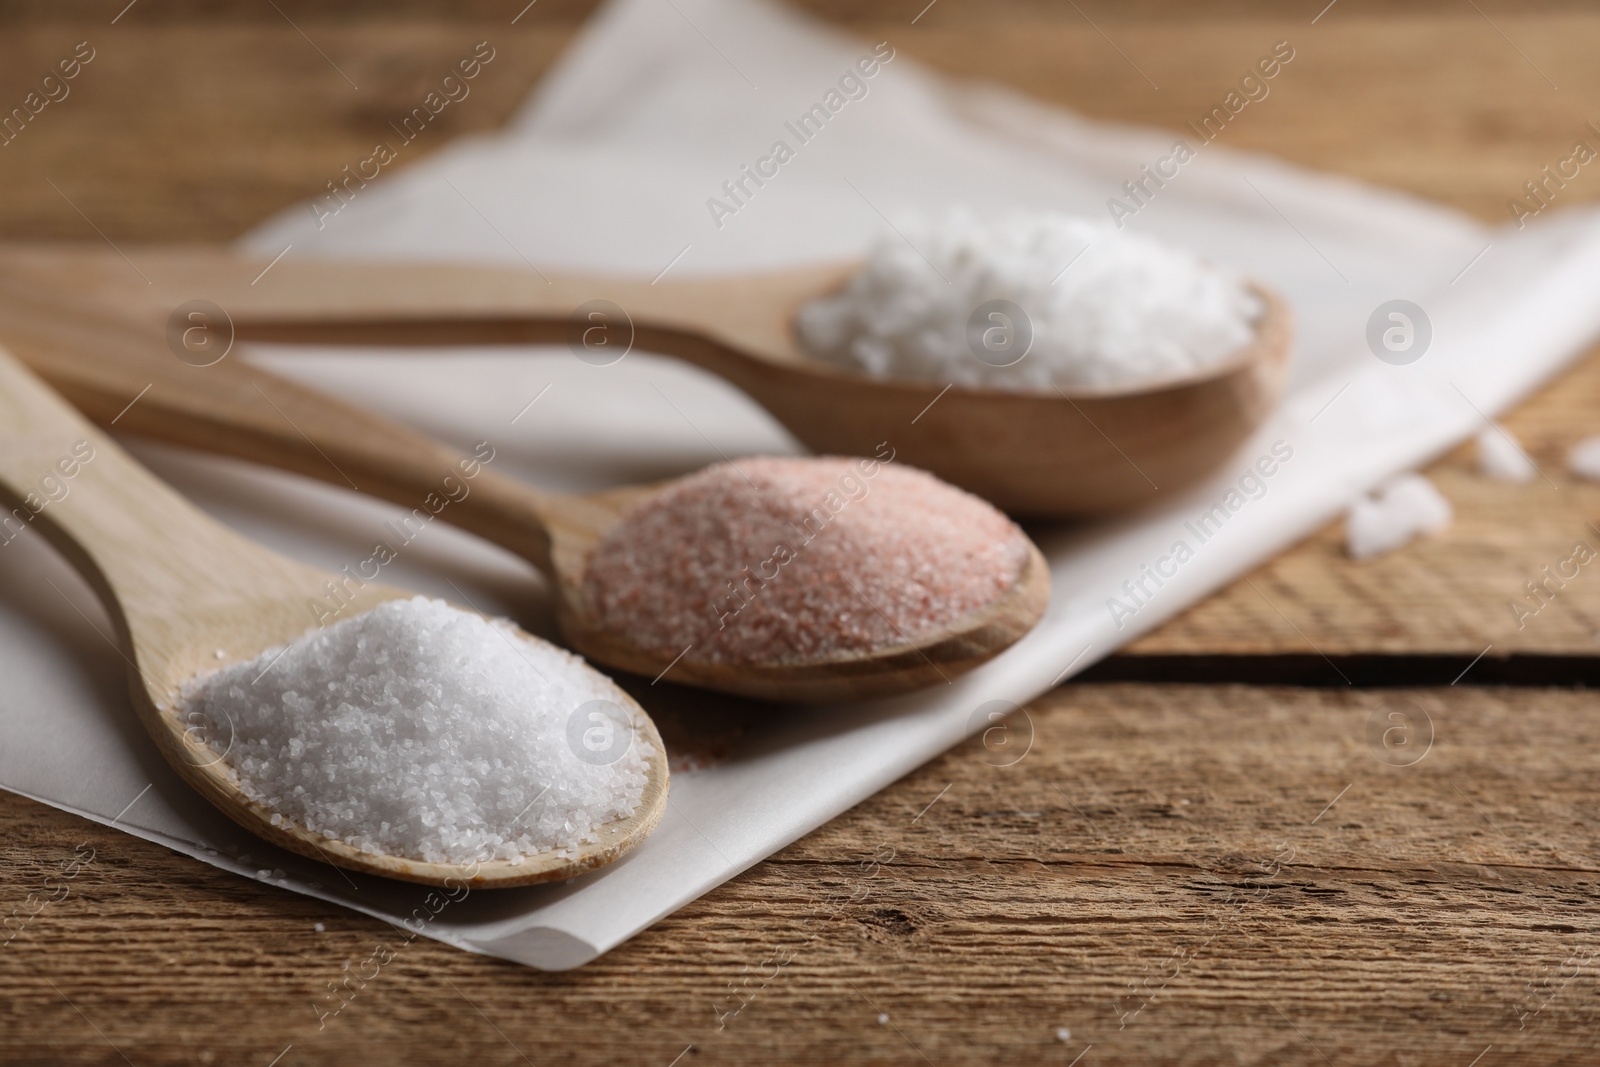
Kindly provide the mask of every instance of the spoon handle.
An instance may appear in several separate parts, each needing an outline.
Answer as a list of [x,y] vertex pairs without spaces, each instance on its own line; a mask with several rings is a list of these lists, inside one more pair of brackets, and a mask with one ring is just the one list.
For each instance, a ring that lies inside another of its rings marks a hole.
[[717,276],[658,275],[654,278],[573,274],[537,268],[459,264],[338,261],[307,259],[258,260],[204,246],[138,250],[139,274],[111,253],[60,246],[14,246],[0,255],[0,279],[8,290],[24,287],[88,295],[157,331],[169,328],[173,309],[200,296],[226,311],[239,339],[332,344],[410,346],[489,344],[566,344],[585,362],[605,365],[633,347],[681,358],[725,379],[765,404],[780,402],[789,385],[783,362],[751,357],[749,351],[792,352],[788,319],[800,297],[832,289],[848,269],[838,264]]
[[226,599],[233,590],[262,587],[288,577],[297,566],[270,556],[203,513],[145,469],[5,350],[0,348],[0,506],[0,552],[31,528],[46,537],[94,587],[121,629],[122,648],[134,650],[129,627],[142,616],[162,619],[169,638],[178,605],[187,603],[187,617],[204,617],[206,603]]
[[209,366],[193,366],[176,358],[164,339],[139,326],[86,312],[72,321],[43,307],[24,315],[13,292],[0,337],[20,357],[95,421],[160,439],[286,469],[393,502],[451,522],[503,546],[545,569],[550,565],[546,521],[559,520],[571,506],[564,498],[542,493],[488,468],[495,455],[494,441],[483,441],[470,456],[398,424],[260,369],[232,353]]

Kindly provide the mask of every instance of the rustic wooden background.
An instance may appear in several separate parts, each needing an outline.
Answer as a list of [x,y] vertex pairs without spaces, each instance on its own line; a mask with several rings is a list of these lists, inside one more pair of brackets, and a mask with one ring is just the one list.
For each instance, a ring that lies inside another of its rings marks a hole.
[[[1010,740],[1032,739],[1023,760],[975,742],[946,755],[581,971],[553,976],[415,941],[322,1030],[312,1003],[394,931],[367,918],[241,880],[30,801],[0,795],[0,915],[9,914],[90,847],[95,860],[0,950],[0,1062],[80,1064],[623,1063],[1460,1064],[1600,1062],[1600,874],[1596,705],[1581,685],[1599,675],[1600,579],[1586,574],[1521,630],[1506,603],[1578,539],[1598,540],[1600,491],[1564,474],[1564,449],[1600,428],[1600,355],[1595,355],[1508,418],[1549,478],[1523,487],[1482,481],[1465,449],[1430,472],[1458,510],[1448,533],[1368,564],[1344,560],[1337,528],[1318,535],[1018,716]],[[70,94],[0,152],[0,237],[133,241],[231,238],[267,213],[312,194],[471,42],[489,37],[504,56],[476,83],[473,107],[447,110],[429,144],[502,123],[590,11],[589,3],[541,0],[511,24],[523,0],[362,4],[347,0],[32,2],[0,3],[0,107],[8,111],[79,40],[97,51]],[[1508,199],[1600,118],[1600,14],[1584,3],[1177,0],[1004,0],[809,0],[811,10],[956,76],[993,79],[1091,115],[1175,125],[1207,108],[1270,43],[1289,38],[1299,55],[1269,100],[1225,133],[1229,144],[1412,191],[1500,221]],[[1560,193],[1564,204],[1600,198],[1600,173],[1585,172]],[[1395,722],[1405,724],[1402,747],[1377,740]]]

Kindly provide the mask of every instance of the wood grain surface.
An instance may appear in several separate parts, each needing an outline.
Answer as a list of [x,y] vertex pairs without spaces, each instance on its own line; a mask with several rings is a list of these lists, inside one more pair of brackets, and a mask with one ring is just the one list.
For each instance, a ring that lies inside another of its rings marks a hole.
[[[52,898],[0,952],[0,1056],[13,1063],[261,1064],[439,1063],[932,1064],[1276,1064],[1521,1064],[1594,1063],[1600,918],[1596,775],[1600,770],[1600,730],[1590,695],[1565,691],[1467,688],[1368,691],[1071,685],[1032,705],[1006,735],[955,750],[582,970],[554,975],[468,955],[324,904],[245,881],[128,837],[17,799],[0,806],[8,912],[32,893]],[[383,944],[394,957],[330,1018],[330,991]],[[72,879],[61,874],[80,844],[94,856]]]
[[[581,971],[553,976],[464,954],[305,898],[262,887],[20,798],[0,796],[0,1005],[0,1061],[20,1063],[656,1063],[1450,1064],[1595,1063],[1600,925],[1594,700],[1582,688],[1484,688],[1478,666],[1452,688],[1358,688],[1328,674],[1310,687],[1076,684],[1032,704],[1006,735],[1028,751],[974,742],[941,758]],[[0,3],[0,103],[19,98],[79,40],[98,48],[70,96],[0,151],[0,238],[222,240],[317,190],[472,42],[491,38],[502,53],[431,144],[503,123],[578,26],[590,4],[542,0],[511,24],[522,2],[407,3],[142,1],[110,25],[121,4]],[[1093,116],[1175,125],[1208,108],[1273,41],[1292,40],[1298,59],[1226,143],[1412,191],[1499,222],[1507,200],[1578,137],[1600,87],[1600,15],[1584,4],[1367,0],[1088,3],[810,0],[811,10],[955,75],[993,80]],[[1321,534],[1132,647],[1124,667],[1184,658],[1247,674],[1272,657],[1391,656],[1394,678],[1417,680],[1427,654],[1561,656],[1592,665],[1600,621],[1600,578],[1586,572],[1520,630],[1506,602],[1580,538],[1600,544],[1600,492],[1562,474],[1565,448],[1600,428],[1600,354],[1507,419],[1551,480],[1515,487],[1482,481],[1464,449],[1431,472],[1458,512],[1449,532],[1374,562],[1345,561],[1337,529]],[[396,958],[321,1030],[315,1005],[381,942]],[[1600,177],[1586,172],[1560,193],[1570,204],[1600,199]]]
[[1575,478],[1567,469],[1567,452],[1578,441],[1600,433],[1600,351],[1595,351],[1502,420],[1542,473],[1529,484],[1494,482],[1480,474],[1475,444],[1462,445],[1426,472],[1456,509],[1454,523],[1438,536],[1424,538],[1392,554],[1356,563],[1345,555],[1342,523],[1327,529],[1127,648],[1133,655],[1207,655],[1222,651],[1239,655],[1316,654],[1337,657],[1365,653],[1407,654],[1452,653],[1469,659],[1488,649],[1487,658],[1516,654],[1595,657],[1600,651],[1600,570],[1577,566],[1577,578],[1548,584],[1549,595],[1530,597],[1525,584],[1547,582],[1547,572],[1572,557],[1578,541],[1600,552],[1600,485]]
[[[48,106],[15,142],[0,148],[0,230],[5,236],[96,240],[95,228],[115,240],[222,240],[238,235],[267,214],[314,195],[427,91],[476,41],[489,40],[498,52],[461,106],[446,109],[398,166],[422,158],[455,136],[502,126],[574,33],[592,4],[540,0],[512,24],[523,3],[480,0],[460,6],[415,2],[378,11],[354,2],[259,5],[217,0],[176,4],[140,0],[113,26],[101,2],[45,3],[0,3],[0,102],[8,111],[81,40],[97,50],[64,101]],[[1510,219],[1505,202],[1580,137],[1600,84],[1600,67],[1590,61],[1600,18],[1589,4],[1541,2],[1411,3],[1339,0],[1311,25],[1327,0],[1208,4],[1150,0],[1124,5],[938,1],[912,24],[927,0],[812,0],[808,7],[864,37],[884,40],[951,76],[996,82],[1091,116],[1175,127],[1209,110],[1276,41],[1288,40],[1297,55],[1262,100],[1226,129],[1223,143],[1412,191],[1496,221]],[[1600,199],[1600,176],[1585,173],[1559,193],[1572,204]]]

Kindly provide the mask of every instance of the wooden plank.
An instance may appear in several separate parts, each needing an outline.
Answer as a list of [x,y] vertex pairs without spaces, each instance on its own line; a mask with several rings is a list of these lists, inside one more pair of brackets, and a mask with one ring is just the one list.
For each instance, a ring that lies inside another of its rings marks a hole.
[[[283,1065],[366,1062],[624,1063],[694,1063],[1069,1063],[1091,1044],[1081,1063],[1466,1064],[1493,1045],[1492,1063],[1592,1062],[1600,939],[1599,817],[1591,783],[1600,771],[1600,727],[1587,694],[1545,690],[1309,690],[1121,685],[1068,687],[1032,705],[1010,730],[942,757],[583,970],[548,975],[455,951],[311,900],[255,884],[14,797],[0,801],[0,915],[41,909],[0,952],[0,1060],[121,1064],[111,1044],[135,1064],[267,1063],[292,1043]],[[319,1029],[335,986],[383,943],[395,956]],[[80,845],[96,851],[74,878],[61,875]],[[1405,726],[1412,748],[1381,743],[1382,731]]]
[[[360,158],[476,41],[490,40],[498,53],[465,102],[452,106],[399,166],[421,158],[451,137],[501,126],[575,31],[583,7],[538,5],[513,27],[508,18],[382,20],[297,16],[298,29],[262,8],[264,22],[177,22],[144,4],[113,27],[102,19],[15,21],[0,40],[0,103],[9,110],[82,39],[97,50],[65,100],[47,107],[16,141],[0,149],[0,235],[97,240],[89,221],[114,240],[219,240],[233,237],[272,211],[320,193],[344,165]],[[1093,25],[1071,7],[937,5],[913,26],[887,2],[856,10],[848,28],[866,37],[886,39],[948,74],[991,80],[1096,117],[1177,127],[1209,110],[1279,40],[1289,40],[1297,55],[1261,99],[1230,124],[1219,142],[1415,191],[1499,221],[1509,218],[1505,202],[1585,134],[1585,103],[1600,89],[1600,70],[1587,60],[1600,15],[1561,7],[1494,9],[1494,23],[1464,7],[1429,14],[1345,0],[1314,25],[1248,4],[1177,21],[1098,11]],[[1560,192],[1563,203],[1600,198],[1600,181],[1585,173]]]
[[1529,484],[1507,484],[1488,480],[1478,471],[1475,445],[1461,446],[1427,472],[1457,511],[1447,531],[1373,560],[1353,562],[1344,553],[1342,523],[1332,526],[1129,647],[1131,654],[1260,654],[1320,652],[1324,655],[1450,653],[1461,655],[1559,654],[1591,656],[1600,653],[1600,566],[1579,564],[1578,543],[1600,555],[1600,485],[1581,481],[1566,471],[1566,452],[1579,440],[1600,432],[1600,349],[1504,420],[1544,475]]
[[0,105],[7,113],[83,40],[96,50],[59,104],[48,104],[0,153],[7,165],[0,169],[0,229],[6,236],[98,241],[97,230],[115,242],[227,240],[283,207],[326,193],[326,184],[370,154],[377,139],[399,140],[387,125],[408,115],[479,42],[492,39],[495,57],[471,83],[469,95],[441,111],[394,165],[423,159],[453,138],[502,127],[575,28],[514,27],[501,23],[304,24],[309,40],[284,20],[264,25],[121,24],[111,28],[98,19],[92,24],[25,24],[0,34]]
[[[1341,1],[1311,26],[1323,4],[1279,5],[1278,14],[1171,21],[1160,17],[1088,23],[1068,4],[1052,14],[972,23],[956,18],[960,5],[938,4],[913,33],[890,21],[860,27],[864,34],[886,36],[948,74],[997,81],[1092,117],[1179,129],[1209,112],[1278,41],[1287,41],[1295,54],[1258,101],[1248,104],[1217,137],[1216,144],[1270,153],[1289,161],[1390,186],[1458,207],[1493,222],[1512,221],[1505,202],[1569,152],[1575,138],[1596,136],[1586,130],[1585,102],[1600,86],[1600,71],[1586,58],[1600,26],[1597,14],[1488,7],[1494,24],[1467,5],[1432,12]],[[1558,193],[1558,204],[1600,198],[1600,176],[1581,174]]]

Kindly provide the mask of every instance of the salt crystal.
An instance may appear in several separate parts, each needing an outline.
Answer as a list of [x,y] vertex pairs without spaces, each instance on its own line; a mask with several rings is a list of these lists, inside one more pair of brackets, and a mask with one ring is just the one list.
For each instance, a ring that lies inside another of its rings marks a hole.
[[1439,532],[1449,525],[1453,516],[1453,508],[1426,477],[1410,472],[1399,476],[1379,488],[1373,495],[1358,501],[1350,510],[1346,518],[1347,552],[1354,559],[1365,559],[1391,551],[1406,544],[1419,534]]
[[1055,1033],[1057,1040],[1065,1042],[1070,1040],[1071,1036],[1070,1030],[1065,1027],[1058,1027]]
[[1591,481],[1600,481],[1600,436],[1585,438],[1571,449],[1568,455],[1568,465],[1570,472],[1580,478]]
[[889,1015],[886,1013],[879,1013],[877,1020],[880,1025],[886,1025],[889,1021]]
[[642,742],[616,746],[616,757],[596,760],[573,743],[572,721],[590,730],[588,712],[600,707],[627,731],[632,703],[612,682],[570,654],[525,634],[504,620],[487,620],[437,600],[395,600],[266,652],[251,662],[230,665],[190,683],[182,694],[186,709],[204,715],[211,744],[243,791],[300,826],[367,851],[443,863],[514,858],[594,840],[601,826],[634,813],[642,798],[648,756]]
[[[967,212],[955,211],[938,218],[914,218],[872,250],[863,268],[840,290],[803,306],[795,322],[802,343],[813,355],[871,375],[1018,390],[1050,390],[1053,386],[1104,387],[1184,376],[1224,362],[1252,339],[1265,306],[1241,276],[1183,249],[1104,224],[1053,213],[1016,214],[986,225]],[[1021,309],[1023,322],[1013,313],[993,319],[981,306],[1003,300]]]
[[325,931],[325,924],[321,922],[315,922],[313,926],[314,931],[320,933]]
[[916,642],[984,609],[1012,588],[1028,556],[1028,542],[1018,527],[992,506],[925,473],[869,460],[764,457],[713,466],[658,493],[614,524],[592,555],[585,578],[585,599],[600,626],[669,661],[683,653],[691,659],[749,664],[808,661]]
[[1496,425],[1485,429],[1476,437],[1476,449],[1481,472],[1491,480],[1514,483],[1524,483],[1532,481],[1537,475],[1537,468],[1510,433],[1502,427]]

